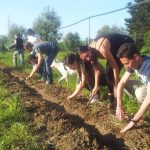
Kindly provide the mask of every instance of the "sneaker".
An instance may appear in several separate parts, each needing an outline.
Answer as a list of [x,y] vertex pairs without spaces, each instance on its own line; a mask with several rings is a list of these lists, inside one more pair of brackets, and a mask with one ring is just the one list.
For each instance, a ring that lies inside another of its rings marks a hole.
[[46,81],[46,78],[42,77],[41,80],[42,81]]
[[98,102],[99,98],[100,98],[98,94],[95,94],[90,102],[90,104],[92,104],[96,102]]
[[50,81],[46,81],[46,83],[44,83],[48,85],[54,83]]

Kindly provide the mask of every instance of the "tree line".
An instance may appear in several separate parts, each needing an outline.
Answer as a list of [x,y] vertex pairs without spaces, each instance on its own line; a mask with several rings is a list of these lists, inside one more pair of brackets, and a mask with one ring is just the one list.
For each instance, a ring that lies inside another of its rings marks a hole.
[[[130,13],[131,18],[126,18],[125,20],[126,28],[120,27],[116,25],[111,26],[107,25],[105,25],[98,30],[96,37],[100,36],[104,34],[113,33],[113,32],[118,33],[128,34],[130,36],[136,41],[136,45],[140,48],[144,46],[145,47],[149,47],[150,35],[150,3],[134,6],[131,2],[127,4],[127,6],[131,6],[133,6],[128,8],[128,13]],[[46,7],[42,12],[35,20],[33,23],[32,28],[36,33],[40,34],[42,38],[44,41],[53,40],[57,40],[59,41],[60,49],[63,51],[75,51],[77,47],[84,44],[88,44],[88,38],[81,40],[79,33],[73,33],[69,32],[64,38],[59,29],[61,26],[62,22],[61,17],[59,17],[54,9],[50,9],[49,7]],[[14,34],[20,34],[25,40],[26,36],[26,31],[28,30],[24,27],[16,24],[11,24],[9,27],[7,36],[0,36],[0,50],[7,50],[7,46],[11,43],[13,42],[13,38]],[[134,4],[141,2],[143,2],[143,0],[134,0]]]

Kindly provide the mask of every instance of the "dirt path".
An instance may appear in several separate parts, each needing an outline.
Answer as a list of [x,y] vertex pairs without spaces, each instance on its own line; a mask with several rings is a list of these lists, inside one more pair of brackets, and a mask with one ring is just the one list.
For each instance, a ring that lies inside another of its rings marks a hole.
[[87,99],[83,97],[79,97],[76,99],[71,101],[67,101],[66,98],[71,92],[57,84],[49,85],[44,85],[43,83],[32,80],[24,81],[26,74],[18,71],[11,70],[2,65],[0,65],[1,73],[4,73],[11,78],[10,79],[6,86],[12,93],[15,92],[21,93],[22,98],[26,109],[30,114],[31,121],[29,125],[32,129],[33,128],[35,133],[40,135],[40,139],[39,141],[42,149],[79,150],[91,150],[112,149],[116,150],[127,149],[135,150],[137,149],[146,150],[150,149],[150,141],[149,122],[146,118],[140,121],[134,129],[130,131],[123,135],[119,132],[121,127],[125,125],[121,124],[115,117],[106,107],[104,103],[98,103],[94,105],[90,106],[86,109],[85,108],[86,102],[87,104]]

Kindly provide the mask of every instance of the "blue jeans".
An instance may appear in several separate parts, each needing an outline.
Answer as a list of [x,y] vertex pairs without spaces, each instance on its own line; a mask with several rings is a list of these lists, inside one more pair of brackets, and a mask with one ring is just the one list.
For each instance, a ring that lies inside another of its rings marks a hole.
[[18,55],[20,55],[20,61],[22,66],[24,66],[24,50],[23,49],[19,49],[15,51],[13,55],[13,63],[16,67],[18,65],[17,58]]
[[53,50],[48,54],[45,56],[45,64],[46,68],[47,80],[50,84],[51,82],[52,84],[53,80],[52,68],[50,67],[52,63],[58,52],[58,51],[59,50],[55,49]]

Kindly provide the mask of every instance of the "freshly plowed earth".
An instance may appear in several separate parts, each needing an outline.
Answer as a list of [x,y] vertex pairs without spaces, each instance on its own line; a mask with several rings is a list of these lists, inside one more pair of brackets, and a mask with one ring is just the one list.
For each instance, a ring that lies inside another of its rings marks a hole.
[[137,124],[135,128],[129,131],[125,134],[121,134],[120,129],[128,122],[121,123],[117,120],[111,110],[109,110],[104,103],[98,103],[91,106],[85,107],[88,99],[82,96],[78,96],[78,98],[73,100],[67,101],[67,97],[71,92],[58,84],[46,85],[34,79],[31,79],[26,81],[24,80],[27,75],[28,74],[8,68],[2,64],[0,66],[0,78],[2,74],[8,76],[9,80],[6,84],[7,89],[9,89],[10,93],[20,93],[25,108],[29,113],[30,121],[29,125],[36,134],[40,136],[39,143],[41,149],[48,149],[71,150],[91,150],[112,149],[117,150],[126,149],[137,150],[135,149],[146,150],[150,150],[150,126],[148,118],[144,118]]

